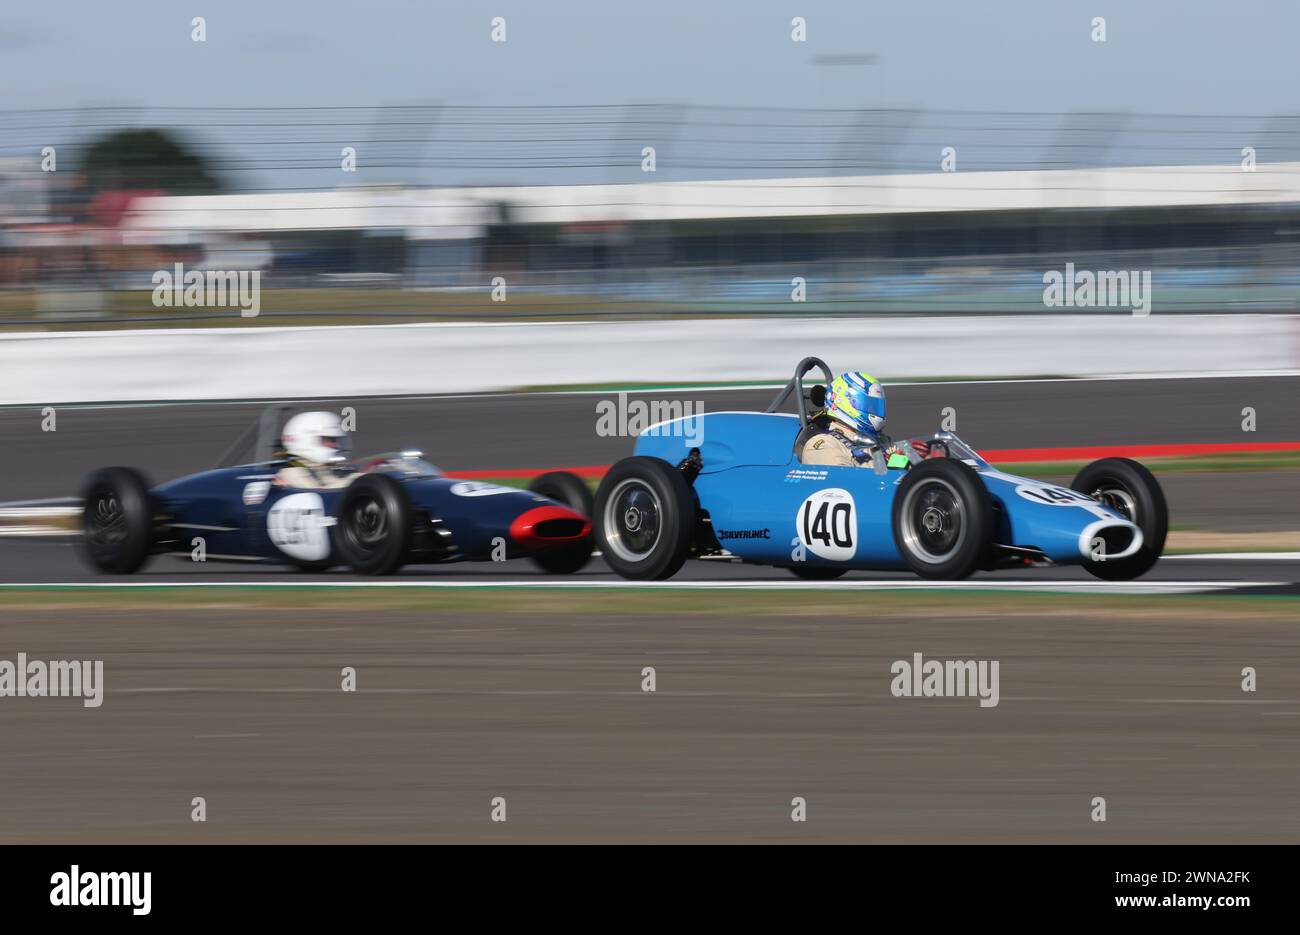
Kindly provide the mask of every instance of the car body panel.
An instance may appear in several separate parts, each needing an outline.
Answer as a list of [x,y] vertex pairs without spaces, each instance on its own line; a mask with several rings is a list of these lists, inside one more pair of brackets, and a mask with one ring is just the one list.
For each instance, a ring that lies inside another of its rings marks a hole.
[[[290,561],[327,564],[340,561],[333,540],[333,528],[345,488],[307,490],[274,486],[275,465],[257,464],[213,469],[177,479],[152,488],[182,549],[188,549],[192,536],[203,536],[208,557],[244,560]],[[529,550],[510,540],[510,525],[521,515],[542,505],[566,506],[526,490],[438,475],[405,476],[385,471],[400,480],[414,512],[436,520],[455,546],[454,560],[485,560],[491,557],[495,546],[504,541],[508,558],[526,554]]]
[[691,447],[699,447],[704,463],[703,473],[714,474],[735,468],[758,465],[781,466],[789,464],[793,458],[795,441],[800,429],[799,418],[793,415],[746,412],[720,412],[688,416],[648,427],[638,440],[636,453],[659,457],[674,463],[684,457]]

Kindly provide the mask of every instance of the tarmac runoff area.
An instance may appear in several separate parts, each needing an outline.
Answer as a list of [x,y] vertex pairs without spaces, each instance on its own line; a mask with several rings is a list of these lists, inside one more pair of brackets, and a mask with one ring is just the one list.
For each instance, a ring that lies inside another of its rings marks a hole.
[[[0,613],[5,658],[102,661],[101,705],[89,708],[75,697],[0,697],[6,755],[0,759],[0,842],[467,841],[1290,842],[1300,834],[1300,747],[1293,742],[1300,709],[1300,647],[1296,598],[1221,594],[1138,596],[907,592],[639,589],[205,588],[3,590]],[[944,674],[929,687],[953,690],[954,663],[972,675],[961,693],[932,697],[916,674],[934,661]],[[192,822],[195,796],[203,797],[207,821]],[[1106,822],[1094,821],[1097,797],[1105,799]]]

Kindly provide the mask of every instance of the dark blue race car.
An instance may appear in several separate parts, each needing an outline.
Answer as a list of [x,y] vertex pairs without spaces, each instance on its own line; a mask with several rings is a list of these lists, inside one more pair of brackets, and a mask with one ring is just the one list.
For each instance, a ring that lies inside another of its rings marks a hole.
[[[824,361],[807,357],[766,412],[718,412],[673,419],[646,429],[637,440],[634,456],[615,463],[598,488],[593,516],[598,547],[613,570],[632,580],[671,578],[689,557],[721,557],[786,568],[803,579],[832,579],[852,570],[910,570],[926,578],[960,579],[977,570],[1073,563],[1106,580],[1132,579],[1146,573],[1161,556],[1168,526],[1167,504],[1157,481],[1145,467],[1131,460],[1109,457],[1086,466],[1067,488],[1001,472],[953,434],[941,431],[922,444],[904,443],[888,460],[879,452],[872,467],[802,464],[797,457],[809,435],[825,429],[817,420],[831,374]],[[819,368],[826,383],[804,390],[803,376]],[[777,412],[792,394],[798,402],[797,415]]]
[[[276,485],[276,472],[288,463],[275,453],[286,406],[270,407],[216,468],[152,487],[137,470],[120,466],[94,471],[83,487],[83,545],[90,563],[104,573],[128,574],[140,569],[152,555],[162,553],[201,554],[204,560],[278,562],[318,571],[342,564],[363,575],[393,574],[404,565],[531,558],[544,572],[573,573],[592,557],[591,492],[581,479],[564,471],[541,475],[525,490],[445,476],[416,451],[380,454],[345,465],[360,475],[343,488],[298,489]],[[254,457],[247,463],[230,463],[255,443]]]

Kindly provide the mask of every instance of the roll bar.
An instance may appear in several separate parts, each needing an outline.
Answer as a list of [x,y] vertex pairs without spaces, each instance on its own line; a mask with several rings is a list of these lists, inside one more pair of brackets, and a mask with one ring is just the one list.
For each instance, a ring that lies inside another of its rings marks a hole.
[[806,357],[799,362],[792,377],[765,411],[769,413],[777,412],[793,391],[796,396],[801,427],[807,427],[809,420],[807,401],[803,388],[803,377],[815,368],[819,368],[823,377],[824,386],[828,388],[833,381],[830,369],[824,361],[816,357]]
[[[289,403],[274,403],[265,407],[258,417],[225,452],[213,467],[217,468],[233,466],[243,463],[264,463],[274,460],[280,445],[279,437],[285,414],[292,408]],[[249,461],[241,460],[240,455],[252,445],[254,457]]]

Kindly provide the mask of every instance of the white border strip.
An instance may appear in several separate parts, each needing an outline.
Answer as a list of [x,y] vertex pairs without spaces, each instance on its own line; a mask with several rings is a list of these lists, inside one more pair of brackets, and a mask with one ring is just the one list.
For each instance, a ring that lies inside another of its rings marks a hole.
[[[508,373],[514,386],[544,386],[580,373],[593,384],[641,383],[660,386],[689,385],[707,374],[729,383],[766,382],[791,367],[790,347],[870,345],[879,364],[872,371],[888,382],[922,347],[932,373],[977,380],[991,372],[1008,376],[1079,375],[1080,360],[1091,361],[1096,375],[1300,370],[1300,315],[1232,314],[1150,316],[1074,314],[812,318],[784,317],[521,323],[447,322],[377,325],[20,333],[0,335],[0,399],[9,404],[39,406],[101,401],[263,399],[293,386],[301,397],[406,396],[500,391],[500,374]],[[625,353],[629,345],[640,350],[633,365]]]

